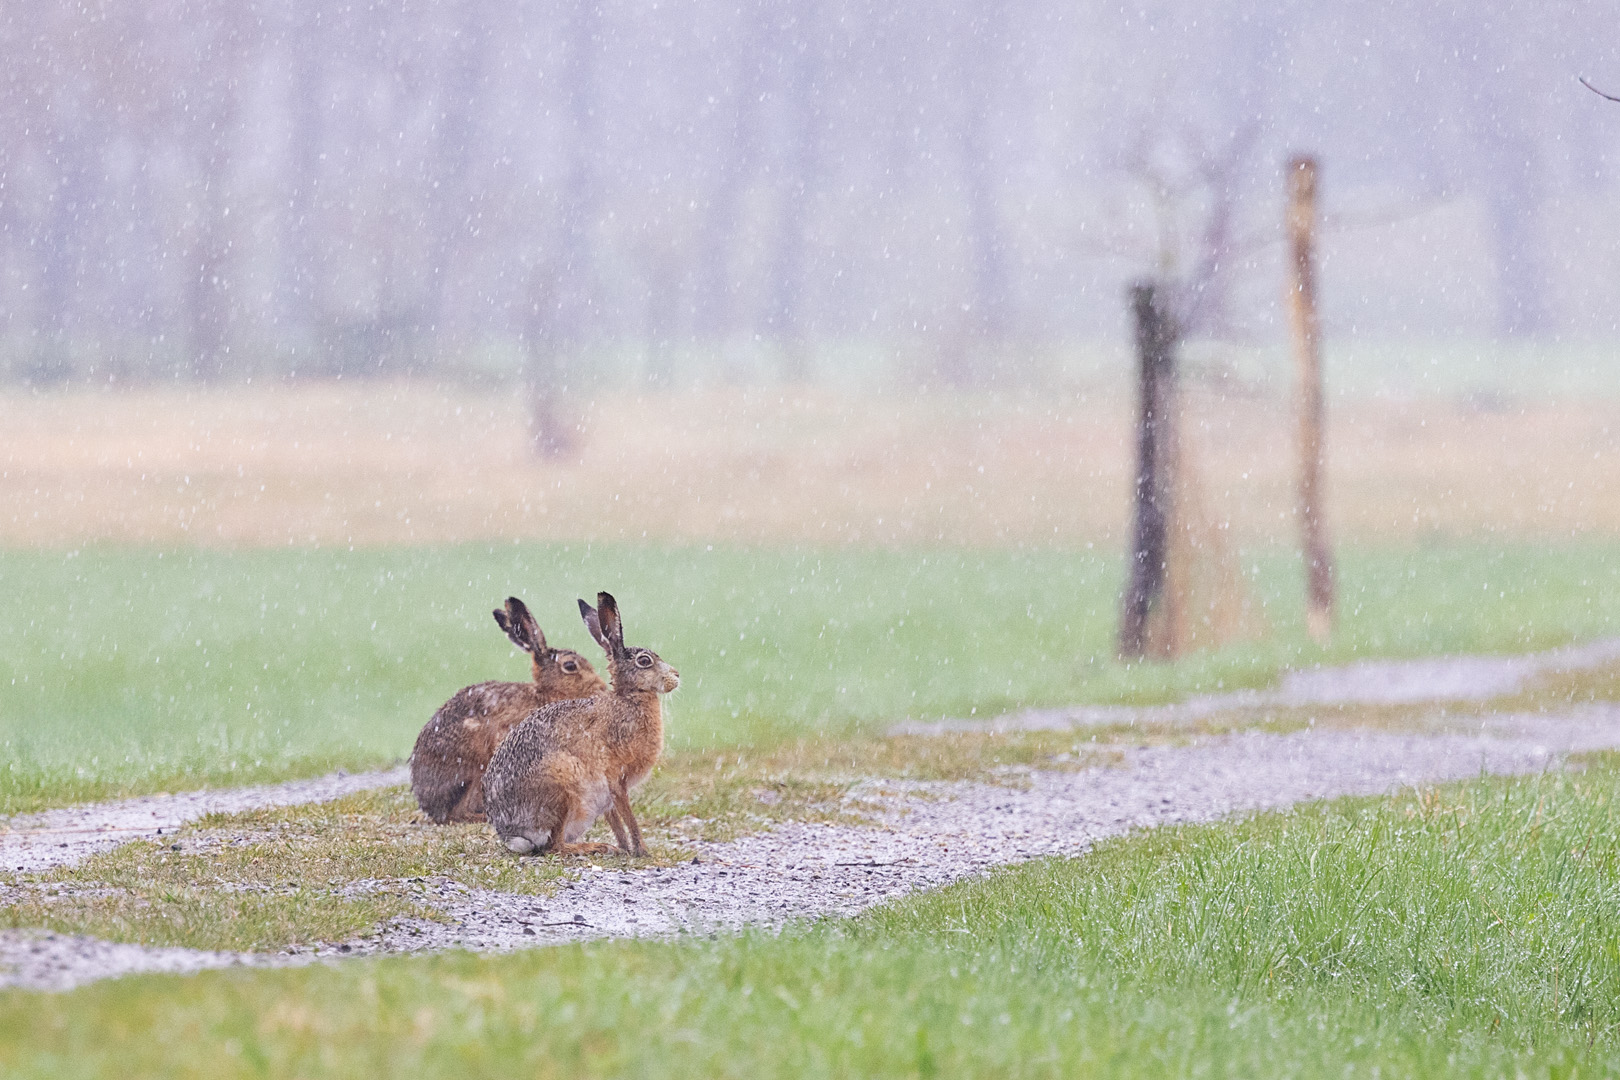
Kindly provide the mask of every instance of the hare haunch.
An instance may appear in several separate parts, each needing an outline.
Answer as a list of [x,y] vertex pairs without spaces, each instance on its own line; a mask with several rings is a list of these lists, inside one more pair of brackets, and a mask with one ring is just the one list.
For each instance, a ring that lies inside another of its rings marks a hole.
[[606,692],[607,686],[585,658],[573,650],[549,648],[537,623],[520,599],[507,599],[505,610],[494,610],[494,618],[515,645],[532,656],[533,679],[532,683],[486,682],[463,688],[439,709],[419,734],[410,761],[412,791],[423,811],[435,823],[484,821],[483,775],[492,755],[514,726],[544,704]]
[[499,837],[513,853],[594,854],[615,852],[610,845],[577,843],[599,815],[607,814],[621,850],[640,856],[647,853],[627,793],[648,776],[662,749],[661,695],[677,689],[680,674],[650,650],[624,646],[619,610],[612,595],[599,592],[597,610],[579,601],[588,630],[607,653],[612,692],[591,698],[553,703],[537,710],[517,726],[491,759],[484,783],[487,814]]

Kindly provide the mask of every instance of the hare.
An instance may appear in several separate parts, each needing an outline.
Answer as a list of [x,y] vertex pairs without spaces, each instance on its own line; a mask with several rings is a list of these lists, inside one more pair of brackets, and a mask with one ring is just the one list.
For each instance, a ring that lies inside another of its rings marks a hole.
[[627,793],[646,778],[661,753],[663,732],[660,696],[678,688],[680,673],[648,649],[625,647],[617,602],[606,592],[599,593],[597,610],[579,600],[582,616],[594,639],[607,651],[612,693],[590,698],[549,704],[528,715],[496,751],[484,778],[487,818],[509,850],[517,854],[614,854],[612,845],[577,843],[599,815],[607,814],[621,850],[639,856],[647,854]]
[[538,625],[521,600],[509,597],[505,609],[492,612],[497,623],[517,647],[532,655],[532,683],[486,682],[463,688],[436,712],[420,733],[410,760],[412,790],[422,809],[435,824],[485,821],[483,775],[493,753],[512,728],[537,708],[548,703],[606,692],[607,686],[585,658],[573,650],[549,648]]

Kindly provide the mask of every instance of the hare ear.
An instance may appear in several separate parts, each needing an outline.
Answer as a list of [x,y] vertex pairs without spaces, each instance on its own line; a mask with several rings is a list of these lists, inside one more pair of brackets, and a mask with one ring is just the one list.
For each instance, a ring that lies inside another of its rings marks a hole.
[[616,601],[610,593],[598,592],[598,613],[603,634],[608,644],[610,655],[623,656],[626,652],[623,640],[622,624]]
[[598,613],[584,599],[578,601],[582,618],[593,639],[611,656],[613,652],[611,644],[605,636]]
[[544,636],[536,621],[523,602],[515,597],[508,597],[504,611],[497,609],[493,613],[496,622],[518,648],[538,657],[548,651]]

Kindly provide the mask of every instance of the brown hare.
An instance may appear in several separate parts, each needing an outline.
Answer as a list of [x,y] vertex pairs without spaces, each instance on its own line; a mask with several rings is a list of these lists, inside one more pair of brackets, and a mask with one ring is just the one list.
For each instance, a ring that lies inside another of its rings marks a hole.
[[537,710],[519,724],[496,751],[484,778],[488,821],[513,853],[590,854],[615,853],[610,845],[577,843],[598,817],[606,813],[622,850],[638,856],[647,854],[627,794],[647,777],[661,753],[663,732],[660,696],[678,688],[679,673],[650,650],[625,646],[619,612],[613,596],[599,592],[597,610],[579,601],[587,628],[607,653],[612,692],[591,698],[553,703]]
[[522,601],[514,597],[507,600],[505,610],[494,610],[493,617],[514,644],[532,656],[532,683],[486,682],[463,688],[437,711],[420,733],[410,760],[412,790],[422,809],[435,824],[485,821],[483,775],[492,755],[511,729],[538,708],[552,702],[606,693],[607,686],[585,658],[573,650],[549,648],[538,625]]

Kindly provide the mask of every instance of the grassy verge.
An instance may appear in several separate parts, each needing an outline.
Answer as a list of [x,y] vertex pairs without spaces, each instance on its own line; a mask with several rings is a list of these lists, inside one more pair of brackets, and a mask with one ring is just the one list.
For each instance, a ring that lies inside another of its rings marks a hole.
[[484,678],[525,678],[526,668],[488,618],[489,609],[509,592],[527,596],[554,642],[587,647],[572,599],[610,586],[623,603],[632,640],[654,645],[684,670],[684,687],[671,703],[669,737],[673,749],[763,747],[803,738],[875,732],[900,719],[991,714],[1028,705],[1167,700],[1186,693],[1266,683],[1287,665],[1456,651],[1520,651],[1608,633],[1620,622],[1620,546],[1593,545],[1346,551],[1341,558],[1341,626],[1331,652],[1315,651],[1298,627],[1298,566],[1282,556],[1251,559],[1247,568],[1273,628],[1268,639],[1168,665],[1120,665],[1112,657],[1119,560],[1088,551],[873,551],[538,544],[370,550],[226,551],[131,549],[0,553],[0,587],[9,599],[0,634],[0,813],[146,791],[242,783],[382,764],[403,758],[425,718],[461,685]]
[[1107,844],[1086,858],[1036,863],[884,908],[865,919],[707,941],[596,944],[515,955],[397,958],[299,970],[127,979],[61,995],[0,995],[0,1067],[9,1075],[749,1076],[1292,1076],[1394,1075],[1559,1077],[1612,1074],[1620,1065],[1620,900],[1616,887],[1620,760],[1606,755],[1584,774],[1481,780],[1392,799],[1354,799],[1224,825],[1168,829]]
[[[0,883],[0,926],[45,929],[143,945],[269,952],[366,938],[398,917],[439,918],[444,892],[483,888],[548,895],[576,860],[517,859],[497,844],[486,825],[436,827],[422,822],[408,790],[393,789],[352,796],[322,806],[216,816],[155,842],[133,842],[70,867],[39,874],[8,875]],[[594,858],[596,864],[664,863],[683,855],[652,828],[649,860]]]
[[548,892],[563,872],[553,861],[517,860],[500,850],[483,826],[436,827],[419,823],[415,803],[405,788],[358,793],[329,803],[209,817],[158,842],[132,842],[73,867],[42,874],[17,876],[0,913],[0,925],[51,928],[139,944],[259,951],[356,938],[401,915],[432,917],[435,882],[451,876],[462,885],[525,892]]
[[1553,672],[1543,675],[1521,691],[1493,702],[1493,709],[1500,711],[1544,712],[1564,710],[1583,705],[1620,701],[1620,664],[1607,664],[1581,670]]
[[[667,756],[636,796],[638,819],[657,834],[674,839],[725,840],[788,820],[842,822],[860,821],[860,806],[847,801],[853,787],[862,781],[892,779],[931,781],[975,780],[1006,784],[1020,784],[1028,767],[1071,769],[1118,763],[1119,754],[1109,746],[1117,731],[1067,731],[996,734],[964,733],[941,736],[856,737],[848,740],[806,739],[753,750],[691,751]],[[1136,739],[1151,737],[1137,730]]]

